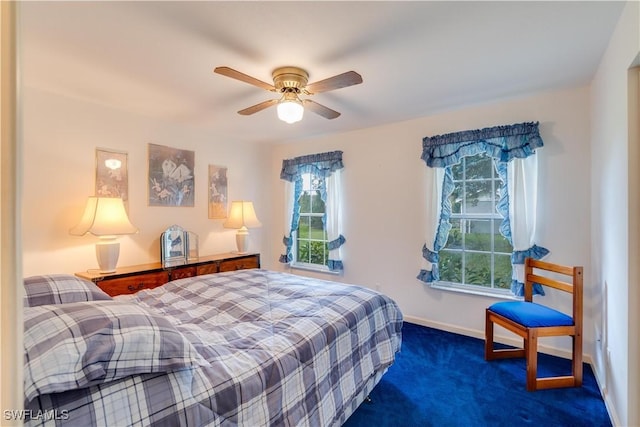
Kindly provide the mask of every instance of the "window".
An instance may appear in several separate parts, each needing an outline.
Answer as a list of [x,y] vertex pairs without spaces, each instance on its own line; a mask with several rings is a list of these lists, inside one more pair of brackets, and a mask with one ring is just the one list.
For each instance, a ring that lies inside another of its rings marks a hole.
[[[550,250],[536,244],[537,170],[536,149],[543,147],[538,121],[464,131],[423,138],[422,158],[426,164],[427,194],[426,239],[422,249],[423,266],[416,278],[437,287],[479,293],[511,293],[517,296],[523,296],[524,280],[524,260],[528,257],[541,260]],[[534,284],[534,294],[545,295],[542,285]]]
[[298,200],[300,212],[298,227],[295,233],[294,244],[295,243],[293,264],[301,266],[326,266],[328,259],[328,248],[327,233],[324,224],[325,208],[325,204],[321,196],[321,189],[324,183],[322,178],[310,173],[302,174],[302,192]]
[[279,262],[301,268],[310,268],[321,271],[338,273],[343,272],[342,247],[346,240],[342,233],[341,206],[341,172],[343,167],[341,150],[298,157],[284,160],[280,176],[285,186],[285,218],[283,243],[286,251],[280,255]]
[[440,281],[466,286],[510,290],[512,271],[511,262],[511,253],[513,249],[509,242],[499,231],[503,218],[497,211],[501,181],[494,166],[493,160],[484,153],[473,156],[465,157],[456,165],[448,166],[454,186],[449,199],[451,206],[451,215],[449,219],[451,226],[446,244],[439,252],[440,259],[439,263]]

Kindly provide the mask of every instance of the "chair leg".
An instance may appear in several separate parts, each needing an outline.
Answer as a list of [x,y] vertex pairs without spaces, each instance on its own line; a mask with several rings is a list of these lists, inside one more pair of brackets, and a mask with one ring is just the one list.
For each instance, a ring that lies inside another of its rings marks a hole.
[[492,360],[493,351],[494,327],[493,323],[490,319],[489,313],[490,312],[486,311],[485,330],[485,360]]
[[527,376],[526,383],[527,391],[533,391],[537,390],[537,344],[538,338],[536,330],[529,330],[528,335],[524,342],[526,358],[526,368]]
[[583,377],[583,372],[582,349],[582,338],[579,334],[578,336],[572,336],[573,342],[573,367],[572,365],[574,379],[574,383],[576,387],[580,387],[582,385]]

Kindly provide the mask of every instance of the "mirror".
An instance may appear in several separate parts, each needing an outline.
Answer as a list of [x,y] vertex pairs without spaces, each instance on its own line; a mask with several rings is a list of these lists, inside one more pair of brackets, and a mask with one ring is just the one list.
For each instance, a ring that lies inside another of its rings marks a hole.
[[163,232],[160,239],[161,255],[162,264],[163,268],[177,266],[197,261],[199,256],[198,249],[198,234],[188,231],[177,225],[172,225]]
[[199,257],[198,244],[198,235],[190,231],[186,231],[187,243],[187,262],[191,263],[198,261]]

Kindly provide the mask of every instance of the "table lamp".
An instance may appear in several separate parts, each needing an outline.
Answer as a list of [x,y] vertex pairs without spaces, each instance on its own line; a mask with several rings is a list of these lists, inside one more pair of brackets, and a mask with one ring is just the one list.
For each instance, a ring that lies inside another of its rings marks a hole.
[[238,229],[236,236],[236,241],[238,253],[242,254],[247,253],[249,238],[248,228],[260,227],[262,225],[256,215],[252,202],[248,201],[233,201],[230,210],[229,215],[222,227]]
[[101,239],[96,245],[96,254],[101,273],[111,273],[115,272],[119,255],[120,243],[115,240],[118,235],[133,234],[138,232],[138,229],[130,223],[121,198],[93,197],[89,197],[85,209],[84,213],[79,223],[69,231],[71,235],[84,236],[87,232],[97,236]]

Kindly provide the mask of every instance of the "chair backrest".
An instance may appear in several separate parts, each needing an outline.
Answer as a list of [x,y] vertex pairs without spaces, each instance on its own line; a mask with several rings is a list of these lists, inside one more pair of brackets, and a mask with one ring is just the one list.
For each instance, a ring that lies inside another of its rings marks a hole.
[[[583,267],[579,266],[570,267],[538,260],[531,258],[525,258],[525,301],[531,302],[533,298],[533,283],[537,283],[573,294],[573,311],[572,315],[576,328],[581,331],[582,327],[583,307]],[[534,274],[534,269],[560,274],[571,278],[571,283],[537,274]]]

